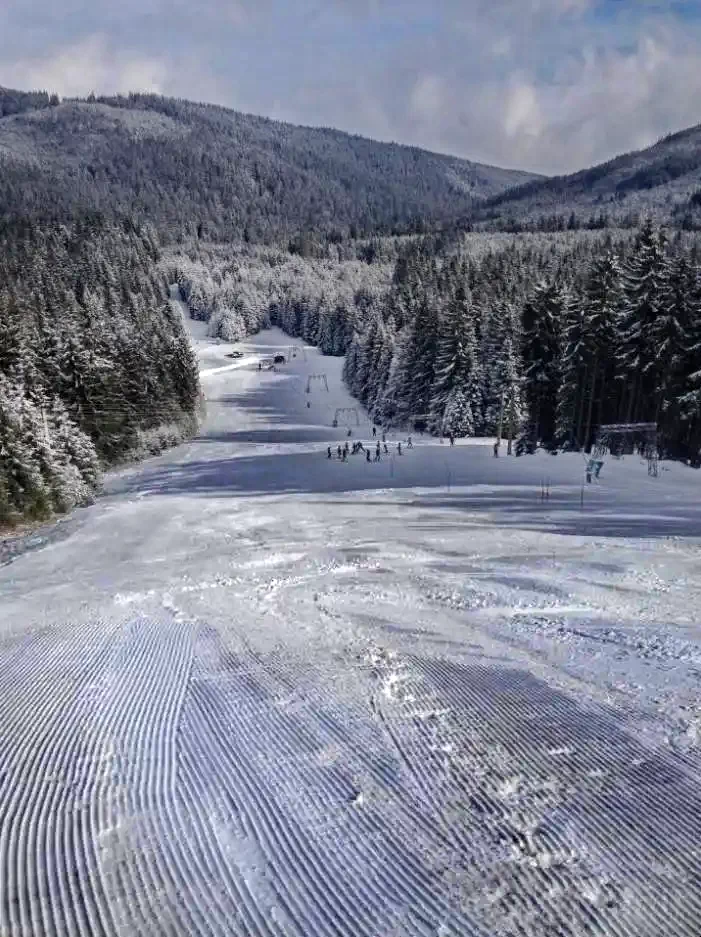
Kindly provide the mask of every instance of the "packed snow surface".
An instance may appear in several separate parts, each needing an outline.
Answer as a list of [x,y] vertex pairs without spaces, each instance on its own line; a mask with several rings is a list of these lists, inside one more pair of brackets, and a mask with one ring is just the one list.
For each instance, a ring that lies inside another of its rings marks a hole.
[[[402,433],[388,436],[389,455],[368,464],[363,453],[338,460],[352,411],[331,427],[336,410],[356,407],[341,385],[339,359],[324,358],[272,329],[242,344],[243,361],[226,358],[233,346],[197,337],[209,414],[200,437],[190,444],[110,477],[105,498],[72,516],[62,533],[0,568],[0,933],[5,937],[200,935],[284,937],[447,937],[453,935],[696,937],[701,933],[701,581],[699,473],[671,463],[652,479],[637,456],[607,461],[599,481],[585,487],[582,456],[493,457],[491,445],[414,437],[410,450]],[[278,351],[290,358],[277,372],[258,370],[257,360]],[[351,440],[370,441],[370,426],[361,410]]]

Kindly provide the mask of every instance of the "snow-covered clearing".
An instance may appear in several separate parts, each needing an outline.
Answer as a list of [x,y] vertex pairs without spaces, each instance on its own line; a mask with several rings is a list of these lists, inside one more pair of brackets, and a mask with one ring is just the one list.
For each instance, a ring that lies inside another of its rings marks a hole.
[[[5,935],[245,935],[311,937],[446,937],[452,935],[697,937],[701,931],[701,582],[699,474],[674,464],[651,480],[637,458],[606,462],[600,482],[582,491],[582,457],[493,458],[490,446],[417,439],[413,448],[371,464],[361,455],[327,461],[325,448],[345,440],[345,427],[330,428],[336,409],[354,407],[340,384],[341,361],[302,350],[275,374],[225,358],[233,348],[198,336],[209,418],[197,441],[110,477],[105,498],[73,516],[69,535],[0,569],[0,934]],[[272,330],[237,346],[254,359],[296,344]],[[329,393],[315,380],[306,394],[308,374],[327,374]],[[369,440],[367,421],[352,436]]]

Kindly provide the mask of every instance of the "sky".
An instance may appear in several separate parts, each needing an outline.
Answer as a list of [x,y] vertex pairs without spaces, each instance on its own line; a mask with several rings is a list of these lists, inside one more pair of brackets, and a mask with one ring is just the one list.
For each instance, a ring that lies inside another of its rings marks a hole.
[[0,86],[49,89],[65,96],[148,90],[216,104],[305,125],[330,126],[379,139],[406,143],[491,164],[549,174],[570,172],[652,143],[664,134],[701,122],[701,0],[31,0],[0,0]]

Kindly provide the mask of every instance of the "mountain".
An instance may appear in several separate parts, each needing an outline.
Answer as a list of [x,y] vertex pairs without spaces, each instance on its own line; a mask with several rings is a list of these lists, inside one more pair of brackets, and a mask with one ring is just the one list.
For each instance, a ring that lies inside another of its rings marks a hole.
[[592,227],[603,226],[603,222],[636,224],[644,215],[660,222],[695,227],[701,225],[701,124],[667,136],[649,148],[622,155],[599,165],[572,174],[533,180],[490,198],[473,212],[472,224],[493,228],[516,227],[544,222],[545,226],[589,223]]
[[465,217],[475,202],[533,178],[532,174],[496,168],[407,146],[382,143],[330,129],[299,127],[214,106],[146,94],[60,101],[43,93],[29,95],[4,89],[0,93],[0,220],[15,217],[70,217],[80,210],[127,215],[135,221],[151,221],[166,238],[194,232],[213,238],[271,241],[308,231],[333,237],[415,231]]

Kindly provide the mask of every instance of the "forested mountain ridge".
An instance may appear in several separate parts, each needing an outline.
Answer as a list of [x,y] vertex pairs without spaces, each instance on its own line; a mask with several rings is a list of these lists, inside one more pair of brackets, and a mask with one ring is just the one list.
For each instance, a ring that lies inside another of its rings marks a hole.
[[0,218],[50,216],[64,218],[84,209],[119,214],[154,224],[165,240],[193,232],[210,239],[279,242],[304,232],[336,238],[420,230],[459,220],[469,212],[476,198],[485,198],[533,178],[533,174],[496,168],[403,145],[383,143],[329,129],[299,127],[214,106],[150,95],[137,95],[57,101],[25,100],[20,92],[3,91],[11,112],[0,119]]
[[683,227],[701,228],[701,124],[667,136],[650,147],[618,156],[601,164],[570,174],[534,180],[489,198],[473,212],[472,221],[476,226],[500,230],[516,230],[528,228],[555,230],[571,226],[603,227],[620,223],[636,226],[647,217],[662,223],[671,223]]
[[12,115],[57,105],[59,101],[58,95],[42,91],[27,92],[8,89],[0,86],[0,118]]

